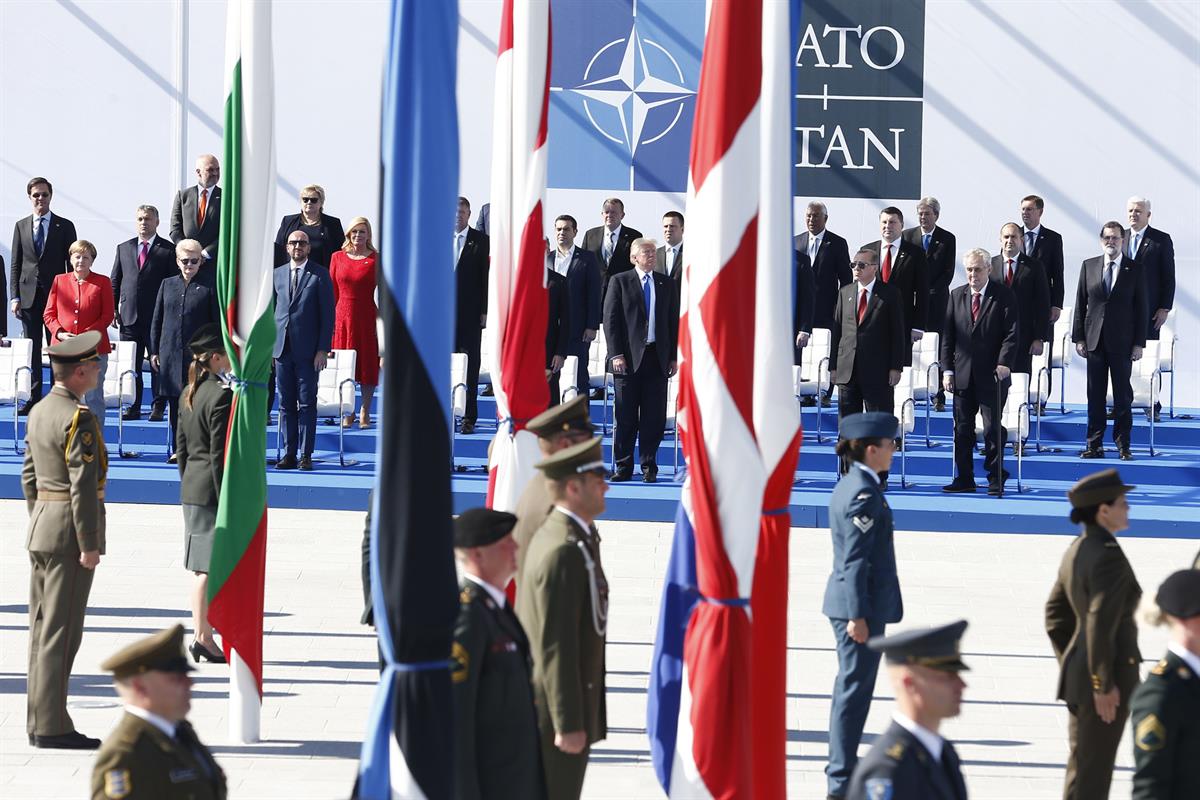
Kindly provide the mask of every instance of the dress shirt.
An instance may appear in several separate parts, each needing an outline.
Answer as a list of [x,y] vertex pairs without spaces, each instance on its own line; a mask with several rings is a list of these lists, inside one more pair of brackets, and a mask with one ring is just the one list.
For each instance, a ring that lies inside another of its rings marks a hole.
[[929,244],[933,245],[932,236],[936,229],[936,225],[927,232],[918,226],[920,233],[919,243],[922,247],[923,251],[927,252],[924,242],[925,242],[925,237],[929,237]]
[[1036,228],[1023,230],[1021,249],[1028,255],[1032,255],[1032,252],[1027,248],[1030,233],[1034,234],[1034,244],[1036,245],[1037,238],[1040,237],[1040,223]]
[[161,731],[170,738],[174,739],[177,725],[154,713],[140,707],[132,705],[125,705],[125,711],[149,723]]
[[1140,231],[1136,231],[1131,228],[1129,235],[1129,248],[1126,254],[1131,258],[1136,258],[1137,249],[1134,245],[1135,241],[1140,248],[1140,243],[1144,240],[1146,232],[1149,226],[1145,225]]
[[456,270],[462,250],[465,245],[466,232],[466,228],[455,232],[454,237],[454,265]]
[[1191,652],[1175,641],[1168,642],[1168,650],[1173,653],[1185,662],[1196,676],[1200,676],[1200,656]]
[[40,217],[34,215],[32,219],[31,234],[32,236],[36,236],[40,219],[41,220],[45,220],[44,235],[48,238],[53,214],[49,210],[44,216]]
[[930,754],[936,762],[940,764],[944,740],[939,734],[932,732],[918,724],[899,711],[893,711],[893,721],[912,734]]
[[565,507],[561,505],[556,504],[554,508],[570,518],[578,524],[582,529],[590,534],[592,530],[592,525],[586,522],[576,514]]
[[642,287],[648,282],[650,290],[650,300],[649,309],[647,317],[647,331],[646,344],[652,344],[656,342],[655,331],[656,315],[655,311],[656,301],[656,294],[653,276],[653,272],[644,272],[638,267],[639,277],[639,293],[644,298],[645,289]]
[[[1118,280],[1123,258],[1122,253],[1118,250],[1117,254],[1111,261],[1113,265],[1112,282],[1107,288],[1110,294]],[[1104,277],[1104,272],[1107,268],[1110,260],[1107,254],[1102,253],[1101,256],[1102,261],[1101,274],[1102,281]]]
[[293,299],[290,292],[299,287],[299,282],[301,275],[307,264],[307,259],[298,265],[293,262],[290,264],[289,283],[289,302]]
[[607,253],[606,259],[610,259],[615,251],[616,245],[620,238],[620,234],[623,227],[621,224],[615,229],[610,231],[606,228],[603,229],[604,240],[602,244],[602,254]]
[[[983,287],[978,292],[980,300],[980,314],[982,314],[984,300],[986,293],[987,283],[985,283]],[[974,301],[974,290],[971,290],[968,283],[969,297],[969,307]],[[943,370],[943,377],[952,376],[956,373],[953,369]],[[1013,260],[1015,265],[1016,260],[1015,257]],[[1015,273],[1015,266],[1014,268],[1014,275]]]
[[464,577],[479,586],[483,588],[496,604],[499,608],[503,609],[507,604],[507,599],[504,591],[493,586],[489,583],[478,577],[464,570]]
[[857,461],[853,462],[853,465],[867,473],[872,479],[877,486],[881,483],[879,474],[871,468],[862,462]]
[[874,286],[879,278],[877,277],[869,282],[865,287],[857,281],[853,283],[856,292],[854,302],[855,312],[856,316],[860,296],[865,288],[867,295],[867,300],[868,306],[873,296]]
[[891,268],[893,271],[896,266],[896,262],[898,255],[900,240],[899,238],[890,244],[885,240],[880,239],[880,247],[878,267],[879,273],[879,277],[882,277],[883,264],[886,259],[887,250],[892,247]]
[[669,277],[676,265],[676,261],[678,257],[678,250],[682,243],[675,245],[667,245],[665,248],[665,262],[664,266],[665,272]]
[[809,245],[807,253],[810,259],[810,262],[815,262],[815,258],[825,231],[823,229],[820,233],[816,234],[809,233]]
[[560,250],[556,249],[554,259],[554,271],[562,276],[566,276],[575,251],[575,247],[573,243],[564,255]]

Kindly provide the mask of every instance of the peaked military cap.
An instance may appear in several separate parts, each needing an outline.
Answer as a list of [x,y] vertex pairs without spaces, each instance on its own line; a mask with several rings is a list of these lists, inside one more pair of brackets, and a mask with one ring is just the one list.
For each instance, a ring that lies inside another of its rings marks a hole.
[[882,652],[889,664],[923,666],[943,671],[954,672],[970,670],[960,657],[960,640],[968,624],[964,619],[944,626],[902,632],[889,636],[877,636],[868,640],[867,646],[877,652]]
[[842,439],[849,440],[861,439],[894,438],[897,434],[899,422],[894,415],[884,412],[861,412],[844,417],[840,422],[839,434]]
[[574,430],[591,433],[595,430],[590,418],[589,399],[587,394],[581,394],[570,401],[550,408],[531,419],[525,428],[541,438],[548,438],[556,434]]
[[548,457],[536,465],[549,479],[558,480],[588,472],[603,472],[605,467],[602,455],[600,438],[593,438],[566,448]]
[[458,548],[481,547],[495,543],[509,534],[516,525],[517,517],[511,513],[484,508],[473,508],[462,513],[454,520],[454,546]]
[[225,347],[220,323],[207,323],[196,330],[188,344],[192,353],[198,355],[214,352],[224,353]]
[[117,652],[101,664],[102,669],[113,673],[114,678],[120,679],[152,671],[185,673],[193,670],[187,661],[183,648],[184,628],[178,624],[170,628],[139,640]]
[[1200,616],[1200,569],[1184,569],[1171,574],[1159,587],[1155,601],[1163,612],[1179,619],[1188,619],[1192,617]]
[[1081,479],[1069,490],[1067,494],[1073,508],[1087,508],[1103,503],[1110,503],[1136,486],[1124,484],[1120,477],[1119,472],[1115,469],[1107,469],[1092,474]]
[[98,347],[101,340],[101,334],[97,331],[89,330],[45,348],[53,363],[71,364],[99,360]]

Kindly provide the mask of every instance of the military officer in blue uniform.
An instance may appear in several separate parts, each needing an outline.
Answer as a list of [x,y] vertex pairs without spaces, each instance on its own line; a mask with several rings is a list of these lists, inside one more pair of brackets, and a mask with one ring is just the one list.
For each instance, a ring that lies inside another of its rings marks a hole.
[[938,733],[941,720],[958,716],[965,684],[959,675],[970,668],[960,658],[960,642],[968,622],[961,620],[941,627],[907,631],[887,637],[872,637],[867,647],[884,655],[896,699],[892,723],[854,770],[848,797],[853,800],[966,800],[967,792],[961,769],[961,762],[952,744]]
[[1134,743],[1135,774],[1133,780],[1133,800],[1171,800],[1200,797],[1200,569],[1184,569],[1169,576],[1159,589],[1155,600],[1171,632],[1168,651],[1134,692],[1131,701],[1131,725]]
[[882,491],[880,474],[888,472],[895,448],[898,421],[891,413],[867,411],[842,418],[837,453],[849,467],[831,495],[829,514],[833,548],[833,568],[827,583],[822,610],[829,619],[834,632],[839,669],[833,688],[829,730],[829,760],[826,770],[829,798],[844,798],[857,760],[857,751],[868,712],[881,656],[866,646],[869,637],[883,634],[885,625],[902,620],[903,608],[893,542],[893,516]]

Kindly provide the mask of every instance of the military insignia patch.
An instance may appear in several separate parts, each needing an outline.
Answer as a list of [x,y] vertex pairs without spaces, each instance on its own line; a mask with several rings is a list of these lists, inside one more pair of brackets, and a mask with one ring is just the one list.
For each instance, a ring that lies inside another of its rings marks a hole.
[[95,454],[89,453],[84,453],[80,455],[82,459],[85,463],[92,463],[95,459]]
[[1166,659],[1161,659],[1155,666],[1151,668],[1150,673],[1157,675],[1163,675],[1165,672],[1167,663]]
[[904,754],[905,746],[902,742],[897,742],[885,750],[886,755],[895,760],[900,760]]
[[460,593],[460,604],[467,604],[471,602],[471,592],[467,589],[463,589]]
[[469,669],[469,654],[466,650],[458,641],[453,643],[451,656],[452,666],[452,673],[451,675],[453,683],[460,683],[467,680]]
[[130,771],[122,769],[109,770],[105,774],[105,796],[114,800],[120,800],[130,794],[131,790]]
[[1181,666],[1177,669],[1177,673],[1180,678],[1185,680],[1190,679],[1191,675],[1190,671],[1185,666]]
[[870,499],[871,495],[868,491],[862,491],[855,497],[855,501],[861,501],[865,500]]
[[893,796],[893,784],[891,779],[887,778],[872,778],[866,780],[865,787],[866,797],[870,800],[890,800]]
[[1165,746],[1167,737],[1166,730],[1155,714],[1151,713],[1135,726],[1135,740],[1137,747],[1141,750],[1151,752],[1159,750]]
[[93,434],[89,431],[83,431],[81,434],[81,441],[83,445],[88,446],[92,445],[94,440]]
[[868,532],[873,526],[875,521],[868,514],[862,514],[851,518],[852,524],[864,534]]

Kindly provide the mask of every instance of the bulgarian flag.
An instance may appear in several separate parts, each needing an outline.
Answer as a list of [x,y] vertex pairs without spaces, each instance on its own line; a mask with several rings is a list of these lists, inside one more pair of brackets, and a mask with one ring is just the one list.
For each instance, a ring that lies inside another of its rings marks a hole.
[[247,743],[258,741],[263,680],[262,659],[264,583],[267,521],[265,457],[268,408],[267,385],[275,339],[272,294],[274,196],[276,173],[273,133],[273,83],[270,3],[251,0],[228,0],[227,21],[223,159],[226,171],[220,222],[217,279],[226,349],[231,361],[234,391],[208,588],[210,621],[219,632],[230,664],[230,739]]

